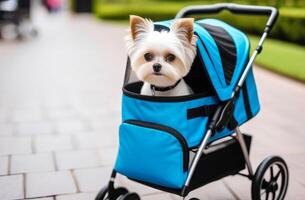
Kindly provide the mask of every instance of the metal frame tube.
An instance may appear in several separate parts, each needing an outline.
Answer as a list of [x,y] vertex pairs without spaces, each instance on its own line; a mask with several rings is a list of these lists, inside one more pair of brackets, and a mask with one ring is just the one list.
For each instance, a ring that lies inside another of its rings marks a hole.
[[[268,34],[266,31],[265,31],[261,37],[256,49],[251,56],[249,62],[248,61],[246,68],[245,66],[245,70],[244,70],[238,83],[237,86],[241,87],[243,84],[246,78],[248,73],[252,66],[254,62],[256,57],[259,53],[259,49],[261,49],[265,39],[266,39],[266,38]],[[235,94],[235,91],[233,91],[232,96],[232,98]]]
[[235,131],[236,133],[236,137],[241,147],[242,152],[244,156],[246,164],[250,177],[253,177],[254,173],[253,174],[253,170],[249,156],[249,153],[245,142],[241,132],[239,128],[240,127],[236,127]]
[[193,175],[196,167],[206,146],[208,142],[208,140],[212,134],[212,131],[209,129],[206,134],[203,140],[200,145],[200,146],[192,162],[191,166],[189,170],[188,176],[186,180],[185,186],[188,187],[192,178]]

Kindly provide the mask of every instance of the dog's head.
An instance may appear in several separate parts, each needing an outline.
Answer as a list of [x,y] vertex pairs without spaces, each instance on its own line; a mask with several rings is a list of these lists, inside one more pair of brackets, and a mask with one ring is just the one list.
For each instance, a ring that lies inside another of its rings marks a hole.
[[160,31],[154,31],[154,25],[152,21],[148,19],[144,19],[138,16],[130,16],[130,29],[129,33],[126,37],[127,48],[129,57],[131,62],[131,67],[139,79],[150,84],[163,87],[172,85],[188,74],[196,54],[196,37],[193,30],[193,23],[194,19],[190,18],[186,18],[175,20],[172,24],[169,31],[164,30]]

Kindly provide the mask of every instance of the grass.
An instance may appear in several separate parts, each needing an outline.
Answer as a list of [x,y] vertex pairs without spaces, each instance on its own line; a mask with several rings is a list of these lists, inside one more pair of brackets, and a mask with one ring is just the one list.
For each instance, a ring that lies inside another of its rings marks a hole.
[[[301,81],[305,83],[305,47],[286,42],[271,39],[267,39],[264,44],[262,54],[257,56],[256,63],[262,67],[278,73],[292,78]],[[250,36],[252,47],[252,51],[255,47],[259,40],[259,38],[255,36]]]

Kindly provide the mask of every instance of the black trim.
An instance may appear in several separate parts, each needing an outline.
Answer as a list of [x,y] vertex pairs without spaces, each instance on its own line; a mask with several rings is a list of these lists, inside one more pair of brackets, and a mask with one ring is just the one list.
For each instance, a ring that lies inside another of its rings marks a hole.
[[[209,52],[205,44],[202,39],[199,35],[199,33],[198,35],[195,31],[195,35],[197,35],[197,37],[201,43],[205,50],[205,51],[207,54],[211,62],[214,67],[215,68],[214,64],[212,60]],[[201,56],[200,55],[200,57],[201,59],[204,64],[203,58],[202,60]]]
[[247,118],[250,119],[253,117],[253,113],[252,113],[250,104],[248,90],[246,80],[243,84],[242,89],[241,87],[243,95],[243,99],[245,107],[246,115],[247,113]]
[[187,143],[185,139],[179,132],[174,129],[170,127],[154,123],[150,122],[143,121],[137,120],[126,120],[122,123],[126,123],[138,126],[146,127],[147,128],[159,130],[170,134],[176,138],[179,142],[181,145],[183,153],[183,169],[185,173],[188,169],[189,159],[189,154],[188,147]]
[[170,30],[170,28],[166,26],[158,24],[154,24],[154,31],[159,31],[157,32],[165,31],[169,32]]
[[[167,192],[181,196],[182,196],[182,191],[181,189],[177,189],[171,188],[166,187],[154,184],[139,180],[131,178],[128,178],[130,177],[127,178],[131,180],[139,183],[153,188],[156,189],[166,192]],[[186,193],[185,197],[187,195]]]
[[181,81],[181,79],[179,79],[175,84],[170,86],[165,87],[155,86],[157,85],[152,85],[150,86],[152,90],[163,92],[165,92],[175,88]]
[[187,112],[187,118],[188,120],[199,117],[204,117],[211,116],[215,111],[217,107],[217,105],[205,105],[207,106],[202,106],[194,108],[188,109]]
[[143,100],[155,102],[181,102],[191,100],[193,100],[205,97],[211,97],[211,92],[193,94],[189,95],[179,96],[157,96],[141,95],[140,92],[134,92],[130,91],[129,87],[135,87],[140,86],[140,88],[143,84],[143,82],[139,81],[138,82],[130,83],[124,86],[123,89],[123,94],[130,97]]
[[197,23],[200,25],[208,31],[209,33],[213,38],[218,48],[220,56],[222,63],[222,67],[224,72],[226,84],[230,84],[236,66],[237,58],[237,53],[236,46],[232,38],[227,32],[224,28],[217,26],[209,25],[211,24]]
[[130,80],[130,76],[131,70],[128,68],[130,68],[131,62],[129,57],[128,55],[127,59],[125,72],[124,79],[123,88],[126,83],[127,85],[129,78]]

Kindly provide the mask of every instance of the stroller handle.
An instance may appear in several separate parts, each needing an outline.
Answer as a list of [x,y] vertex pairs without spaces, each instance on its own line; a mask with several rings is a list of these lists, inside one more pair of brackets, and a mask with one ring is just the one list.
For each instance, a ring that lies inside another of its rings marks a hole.
[[175,18],[177,18],[175,19],[187,17],[188,15],[201,14],[209,14],[218,13],[224,10],[227,10],[231,12],[231,13],[240,14],[260,15],[264,15],[269,16],[269,18],[266,24],[267,31],[269,33],[277,19],[279,13],[277,9],[273,7],[267,6],[262,6],[242,5],[230,3],[220,3],[218,4],[211,5],[207,5],[189,6],[184,8],[178,12]]

